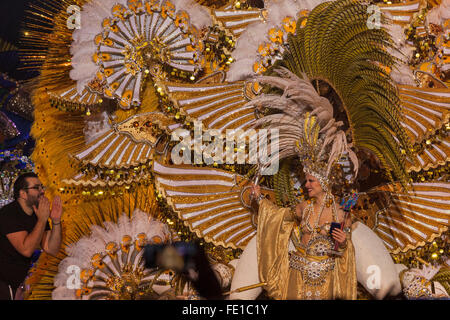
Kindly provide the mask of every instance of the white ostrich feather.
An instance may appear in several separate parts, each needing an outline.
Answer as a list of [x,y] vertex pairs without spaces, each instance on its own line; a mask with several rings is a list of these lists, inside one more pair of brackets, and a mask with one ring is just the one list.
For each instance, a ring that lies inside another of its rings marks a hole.
[[212,20],[209,11],[204,7],[200,5],[193,0],[172,0],[178,11],[185,11],[189,14],[190,18],[190,23],[200,29],[212,25]]
[[415,268],[411,269],[411,273],[412,272],[417,275],[423,277],[428,280],[431,280],[439,271],[441,267],[442,266],[437,266],[437,267],[430,265],[428,266],[424,265],[421,269]]
[[255,75],[255,73],[252,68],[257,59],[258,54],[256,49],[250,41],[247,46],[243,46],[239,49],[238,53],[242,55],[247,57],[245,58],[239,58],[235,55],[236,49],[233,53],[233,57],[234,61],[231,65],[227,73],[227,81],[236,81],[240,80],[247,79]]
[[264,95],[249,102],[247,105],[253,105],[259,107],[278,109],[284,113],[294,118],[298,118],[299,116],[307,111],[312,111],[317,114],[318,119],[323,128],[331,121],[333,121],[333,108],[328,100],[318,94],[304,73],[302,79],[285,68],[281,68],[275,71],[281,76],[260,76],[255,78],[256,81],[280,88],[284,91],[282,96],[270,95]]
[[234,61],[227,73],[227,81],[236,81],[245,79],[255,74],[252,68],[258,57],[258,46],[268,41],[267,35],[270,29],[276,27],[280,27],[283,19],[288,16],[297,19],[298,12],[302,10],[311,10],[316,6],[324,2],[323,0],[308,0],[304,1],[294,0],[286,0],[284,1],[265,1],[265,6],[268,14],[266,22],[255,22],[249,25],[243,33],[241,34],[236,43],[236,47],[232,54]]
[[347,143],[345,132],[339,129],[344,123],[341,121],[336,122],[333,116],[333,107],[327,99],[319,95],[304,73],[302,79],[284,67],[274,71],[280,76],[258,76],[253,79],[259,83],[266,84],[283,89],[283,95],[269,94],[263,94],[247,103],[248,106],[253,106],[257,108],[264,108],[275,109],[281,113],[267,115],[257,120],[252,128],[263,127],[269,129],[276,128],[280,130],[279,139],[279,153],[275,156],[263,161],[259,164],[261,169],[266,168],[276,161],[296,154],[296,144],[303,135],[303,127],[304,115],[308,112],[317,117],[323,141],[321,145],[321,149],[318,154],[318,158],[322,157],[329,144],[331,149],[328,157],[328,165],[326,173],[328,177],[334,163],[345,153],[349,155],[349,159],[353,166],[354,176],[356,176],[358,171],[358,160],[356,155],[351,149],[352,145]]
[[267,22],[273,26],[280,24],[283,18],[287,16],[291,16],[296,18],[297,14],[300,10],[311,10],[320,4],[327,1],[321,0],[266,0],[265,3],[265,7],[268,11]]
[[428,12],[426,18],[427,24],[432,23],[437,25],[441,25],[448,19],[450,19],[450,0],[443,0],[441,4],[440,5],[435,7]]
[[[422,278],[429,281],[438,273],[442,266],[436,266],[423,266],[422,269],[417,268],[413,268],[408,270],[403,277],[402,281],[402,285],[405,289],[411,286],[422,287],[426,288],[431,291],[431,283],[422,283]],[[446,290],[438,281],[434,281],[434,293],[432,293],[432,298],[448,298],[449,296]],[[420,298],[419,296],[412,296],[407,299],[415,299]]]
[[94,62],[92,57],[96,49],[94,39],[97,34],[101,33],[102,29],[102,21],[106,18],[111,16],[111,9],[113,5],[118,4],[126,5],[127,0],[96,0],[86,3],[81,9],[81,24],[80,29],[75,30],[72,36],[74,41],[73,41],[71,46],[72,62],[72,69],[70,72],[70,77],[77,82],[77,89],[80,94],[82,92],[89,81],[93,80],[98,69],[98,67]]
[[[58,272],[54,279],[54,284],[56,288],[52,294],[52,299],[76,299],[76,289],[72,289],[67,287],[73,277],[73,273],[68,272],[73,266],[82,270],[91,268],[91,259],[93,255],[98,253],[105,254],[105,246],[110,242],[116,242],[119,246],[124,235],[131,236],[133,243],[139,233],[145,233],[149,241],[154,237],[158,237],[163,241],[171,241],[171,233],[168,226],[156,220],[146,213],[138,209],[135,209],[130,220],[124,213],[119,219],[117,223],[111,222],[104,222],[104,227],[96,226],[92,226],[90,235],[82,238],[77,242],[71,245],[66,248],[67,257],[61,261],[58,268]],[[109,260],[105,258],[104,262]]]
[[412,70],[408,65],[404,63],[400,63],[400,64],[393,68],[393,69],[390,75],[394,82],[398,84],[415,86],[416,84],[414,80],[414,75]]
[[[437,266],[429,265],[430,266],[423,265],[421,269],[417,268],[413,268],[408,271],[411,274],[415,276],[422,277],[429,281],[439,272],[441,268],[445,266],[445,265],[450,266],[450,259],[446,259],[448,260],[442,265]],[[432,297],[443,298],[448,298],[449,296],[445,288],[438,282],[434,280],[435,292]],[[406,277],[406,285],[409,284],[408,279],[411,280],[411,278]],[[429,285],[429,289],[431,289],[431,285]]]
[[[401,61],[393,68],[390,74],[392,78],[397,84],[410,85],[415,85],[413,70],[409,67],[408,62],[412,55],[414,50],[412,46],[407,43],[407,40],[402,26],[393,23],[389,23],[384,25],[385,29],[387,30],[395,44],[397,50],[390,48],[388,50],[389,53]],[[389,20],[393,17],[388,13],[384,13]]]
[[112,127],[109,122],[108,114],[106,112],[102,112],[97,116],[90,117],[85,119],[85,123],[83,131],[85,137],[85,141],[86,145],[93,141],[108,131],[112,129]]
[[[72,63],[72,69],[70,72],[70,78],[77,81],[77,89],[80,94],[86,86],[95,77],[98,67],[94,62],[92,57],[96,49],[94,39],[96,35],[102,32],[102,23],[104,19],[112,16],[111,8],[116,4],[121,4],[127,7],[127,0],[94,0],[85,4],[81,10],[81,28],[74,31],[72,36],[74,40],[71,45]],[[191,24],[200,29],[212,23],[209,13],[205,8],[198,4],[193,0],[173,0],[172,2],[175,6],[177,11],[185,11],[189,14]]]

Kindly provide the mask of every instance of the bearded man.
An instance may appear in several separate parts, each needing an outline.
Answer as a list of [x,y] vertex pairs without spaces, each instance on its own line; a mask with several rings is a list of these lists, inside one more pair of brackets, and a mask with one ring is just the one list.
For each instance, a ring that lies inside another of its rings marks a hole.
[[[61,226],[62,204],[60,196],[55,196],[51,208],[49,199],[45,195],[45,188],[35,173],[29,172],[21,175],[16,179],[13,187],[14,201],[0,209],[0,300],[18,299],[23,288],[23,283],[31,264],[31,258],[36,249],[40,247],[46,252],[55,256],[59,251],[61,244]],[[52,227],[50,230],[49,217],[52,221]]]

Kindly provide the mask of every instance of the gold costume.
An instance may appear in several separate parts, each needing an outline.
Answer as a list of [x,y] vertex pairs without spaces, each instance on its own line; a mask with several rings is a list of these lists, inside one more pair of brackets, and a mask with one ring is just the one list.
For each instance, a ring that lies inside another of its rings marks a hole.
[[[319,255],[311,246],[307,248],[295,247],[290,239],[296,237],[294,230],[297,224],[293,212],[288,208],[279,208],[267,199],[263,199],[260,203],[258,215],[257,250],[260,281],[268,283],[264,288],[269,296],[275,299],[287,300],[298,299],[356,299],[357,280],[356,275],[355,254],[351,240],[347,238],[347,246],[344,250],[342,256],[337,257],[325,255]],[[316,243],[327,249],[332,249],[333,243],[327,240],[328,236],[320,235],[314,238]]]

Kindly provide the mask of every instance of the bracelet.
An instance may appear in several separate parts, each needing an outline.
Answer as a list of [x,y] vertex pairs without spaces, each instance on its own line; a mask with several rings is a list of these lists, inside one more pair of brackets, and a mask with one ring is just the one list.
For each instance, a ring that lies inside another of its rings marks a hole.
[[348,241],[347,239],[344,243],[344,245],[341,245],[341,243],[338,247],[339,252],[340,251],[344,251],[347,247],[348,243],[347,241]]
[[258,205],[260,201],[266,197],[264,195],[260,193],[256,198],[254,194],[251,195],[251,197],[252,201],[256,201],[256,202]]
[[52,225],[60,225],[61,224],[61,220],[59,223],[54,223],[52,220]]

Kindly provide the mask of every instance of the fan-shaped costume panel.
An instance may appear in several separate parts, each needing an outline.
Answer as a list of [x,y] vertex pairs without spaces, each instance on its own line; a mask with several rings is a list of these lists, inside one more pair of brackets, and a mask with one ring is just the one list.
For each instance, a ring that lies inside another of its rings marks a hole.
[[112,8],[112,18],[103,20],[103,33],[98,35],[95,40],[98,47],[94,55],[94,61],[99,64],[107,83],[106,95],[117,97],[124,108],[128,108],[132,105],[137,106],[141,104],[140,91],[146,74],[151,73],[154,77],[162,74],[162,66],[166,65],[195,75],[201,68],[198,62],[200,58],[199,43],[190,33],[192,28],[189,24],[189,16],[185,11],[180,11],[175,14],[176,6],[169,1],[165,1],[160,4],[155,1],[146,2],[142,1],[134,1],[129,3],[127,7],[117,4]]
[[245,31],[246,27],[250,24],[254,22],[258,22],[263,21],[263,10],[238,10],[226,9],[224,10],[215,10],[212,12],[215,21],[229,31],[233,36],[238,37]]
[[186,115],[188,119],[201,121],[205,128],[222,130],[231,129],[238,129],[247,130],[255,121],[256,117],[254,111],[254,107],[250,105],[245,105],[250,97],[255,96],[256,92],[253,88],[253,84],[242,82],[208,84],[196,84],[192,85],[188,84],[172,83],[167,82],[162,84],[171,101]]
[[63,179],[62,182],[67,185],[87,187],[110,187],[110,188],[118,186],[128,186],[134,183],[141,181],[146,181],[151,178],[151,174],[142,169],[142,172],[137,172],[135,177],[134,175],[127,178],[113,179],[108,179],[108,177],[105,179],[100,177],[99,174],[90,174],[80,173],[68,179]]
[[163,134],[173,122],[163,114],[159,112],[152,112],[133,116],[118,124],[114,125],[113,129],[107,132],[87,145],[83,150],[73,155],[75,159],[86,165],[88,164],[102,168],[114,169],[125,168],[145,164],[151,160],[156,146]]
[[412,170],[416,171],[427,170],[443,165],[450,160],[450,135],[447,134],[443,139],[439,137],[433,142],[427,141],[426,146],[422,151],[416,154],[414,159],[414,163],[408,162],[409,167],[408,170]]
[[48,91],[50,96],[54,99],[59,100],[65,102],[80,104],[88,106],[90,105],[94,105],[101,102],[101,95],[91,90],[86,87],[81,93],[78,92],[76,83],[58,90],[53,89]]
[[[137,299],[141,296],[154,290],[153,285],[160,284],[169,285],[174,276],[144,267],[143,249],[146,244],[158,244],[172,241],[171,233],[168,227],[139,209],[135,209],[131,220],[125,214],[120,218],[117,224],[112,222],[104,222],[105,228],[98,226],[92,226],[92,235],[81,239],[67,248],[68,255],[59,265],[59,271],[55,278],[55,289],[52,295],[53,299],[85,299],[89,300],[108,299]],[[70,282],[68,270],[74,270],[73,268],[80,268],[80,288],[73,288],[69,286]]]
[[420,5],[420,1],[419,0],[415,1],[410,1],[406,3],[384,4],[378,4],[382,12],[386,14],[386,13],[390,14],[392,19],[394,23],[404,26],[408,24],[412,21],[414,15],[419,11]]
[[167,166],[155,161],[153,168],[155,175],[155,181],[158,191],[163,193],[172,208],[190,229],[200,237],[216,245],[234,248],[244,248],[248,242],[256,234],[256,229],[252,219],[252,213],[244,206],[243,194],[245,190],[241,186],[245,182],[241,176],[217,169],[205,168],[198,168],[190,166]]
[[409,86],[399,86],[399,90],[402,108],[402,113],[404,117],[402,123],[406,130],[408,135],[413,143],[420,142],[436,129],[441,127],[445,123],[447,122],[450,116],[450,89],[442,88],[444,89],[420,88]]
[[419,247],[439,236],[448,229],[450,218],[450,183],[414,183],[410,191],[398,192],[398,186],[394,189],[394,185],[389,185],[378,187],[359,198],[359,204],[356,208],[356,214],[360,216],[366,224],[373,228],[378,235],[382,239],[389,250],[395,254]]

